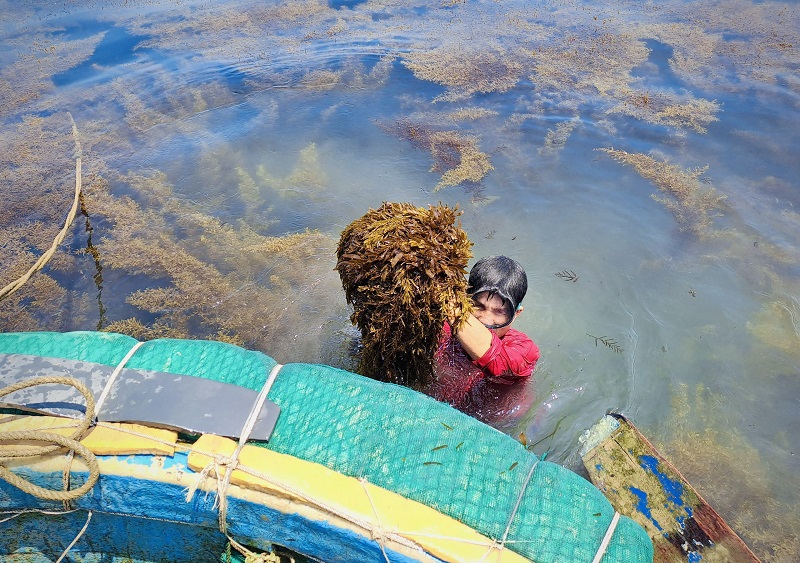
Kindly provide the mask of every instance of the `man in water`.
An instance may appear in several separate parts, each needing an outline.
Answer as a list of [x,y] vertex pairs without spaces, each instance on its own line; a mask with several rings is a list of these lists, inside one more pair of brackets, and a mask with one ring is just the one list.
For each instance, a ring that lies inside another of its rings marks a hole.
[[434,397],[487,422],[497,423],[526,411],[533,399],[532,393],[526,384],[540,356],[538,347],[526,334],[510,327],[523,310],[521,302],[527,291],[527,276],[521,265],[513,259],[503,256],[487,256],[478,261],[470,271],[468,283],[475,307],[467,320],[454,334],[449,323],[445,325],[443,339],[436,356],[437,379],[428,393]]

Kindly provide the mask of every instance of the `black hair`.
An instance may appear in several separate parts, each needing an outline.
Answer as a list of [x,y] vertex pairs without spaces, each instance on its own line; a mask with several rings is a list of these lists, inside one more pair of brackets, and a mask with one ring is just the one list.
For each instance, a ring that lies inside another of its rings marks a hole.
[[514,311],[518,308],[527,291],[528,286],[526,273],[522,266],[516,261],[505,256],[495,255],[481,258],[475,264],[470,271],[468,282],[469,286],[469,292],[473,295],[487,291],[498,295],[510,303]]

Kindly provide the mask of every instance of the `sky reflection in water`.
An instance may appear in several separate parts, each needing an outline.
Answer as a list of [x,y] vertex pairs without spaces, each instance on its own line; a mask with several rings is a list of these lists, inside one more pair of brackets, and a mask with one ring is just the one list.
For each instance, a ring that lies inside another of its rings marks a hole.
[[[609,408],[624,411],[654,440],[767,562],[800,558],[800,473],[797,408],[800,395],[800,229],[798,171],[800,9],[792,2],[434,2],[430,3],[380,2],[89,2],[73,8],[4,4],[0,80],[6,208],[3,213],[5,284],[26,269],[59,228],[73,180],[71,116],[81,136],[87,214],[73,226],[73,243],[40,276],[0,306],[0,329],[11,330],[128,329],[142,337],[181,336],[226,338],[264,351],[282,362],[312,361],[352,368],[353,336],[332,250],[343,226],[384,201],[458,205],[476,255],[506,253],[526,265],[532,286],[517,324],[539,344],[543,358],[535,376],[535,405],[519,423],[502,428],[513,436],[524,430],[531,441],[557,431],[535,449],[579,471],[577,437]],[[86,253],[88,218],[99,260]]]

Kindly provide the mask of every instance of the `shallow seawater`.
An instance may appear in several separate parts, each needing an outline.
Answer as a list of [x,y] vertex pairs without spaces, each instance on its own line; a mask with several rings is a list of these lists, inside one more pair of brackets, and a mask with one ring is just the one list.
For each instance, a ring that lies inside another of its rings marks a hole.
[[56,236],[73,198],[75,152],[82,154],[84,204],[59,254],[21,289],[0,303],[0,330],[118,330],[143,338],[166,336],[226,339],[264,352],[282,362],[320,362],[353,369],[357,339],[334,265],[337,236],[347,224],[385,201],[457,205],[476,256],[503,253],[523,263],[531,283],[517,327],[531,335],[543,352],[534,380],[535,405],[521,420],[501,428],[513,437],[524,431],[536,451],[581,473],[578,437],[610,408],[627,414],[766,562],[800,560],[800,188],[800,7],[794,2],[707,1],[619,2],[477,1],[203,2],[145,1],[2,3],[0,62],[2,285],[23,274]]

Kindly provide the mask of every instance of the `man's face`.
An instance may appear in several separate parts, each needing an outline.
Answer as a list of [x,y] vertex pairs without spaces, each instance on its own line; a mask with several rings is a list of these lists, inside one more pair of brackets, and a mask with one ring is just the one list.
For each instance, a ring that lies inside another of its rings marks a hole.
[[474,306],[473,314],[480,322],[492,330],[500,337],[504,336],[510,328],[510,324],[516,316],[511,304],[498,295],[490,292],[482,292],[473,296]]

